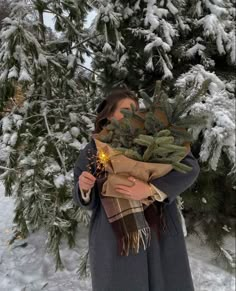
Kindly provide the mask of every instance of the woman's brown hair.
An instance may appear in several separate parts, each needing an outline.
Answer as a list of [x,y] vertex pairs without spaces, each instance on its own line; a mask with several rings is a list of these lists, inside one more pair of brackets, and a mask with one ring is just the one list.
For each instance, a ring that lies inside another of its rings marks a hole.
[[133,100],[137,103],[137,108],[138,106],[138,99],[134,93],[130,90],[127,88],[115,88],[110,91],[110,92],[106,97],[99,105],[97,108],[97,116],[95,122],[95,129],[92,133],[98,133],[104,128],[102,127],[106,126],[109,122],[110,121],[106,118],[111,115],[115,110],[119,101],[123,99],[129,98]]

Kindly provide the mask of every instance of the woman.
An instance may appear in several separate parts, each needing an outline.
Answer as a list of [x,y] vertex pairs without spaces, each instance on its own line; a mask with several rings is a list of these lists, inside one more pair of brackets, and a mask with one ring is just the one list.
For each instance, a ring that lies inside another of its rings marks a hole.
[[[153,199],[154,204],[163,206],[165,219],[167,227],[160,230],[160,240],[155,234],[152,228],[150,244],[147,248],[141,247],[136,255],[130,252],[128,256],[122,256],[117,253],[117,242],[115,234],[108,220],[100,199],[101,188],[101,184],[97,178],[91,174],[95,172],[96,166],[96,155],[97,151],[95,143],[92,138],[85,148],[81,151],[78,159],[75,164],[74,173],[75,183],[74,202],[81,207],[88,210],[92,210],[89,233],[89,256],[92,280],[92,285],[93,291],[190,291],[194,290],[184,236],[176,204],[176,197],[192,185],[198,177],[200,169],[197,161],[194,157],[191,152],[181,161],[192,167],[191,171],[185,174],[173,170],[164,176],[146,183],[133,177],[127,178],[135,183],[130,187],[123,185],[116,185],[116,190],[123,194],[127,199],[142,200],[146,198]],[[110,121],[112,117],[118,120],[124,116],[120,111],[122,108],[130,109],[132,103],[138,109],[138,101],[133,93],[126,89],[114,89],[100,105],[97,110],[98,115],[95,124],[95,133],[99,132]]]

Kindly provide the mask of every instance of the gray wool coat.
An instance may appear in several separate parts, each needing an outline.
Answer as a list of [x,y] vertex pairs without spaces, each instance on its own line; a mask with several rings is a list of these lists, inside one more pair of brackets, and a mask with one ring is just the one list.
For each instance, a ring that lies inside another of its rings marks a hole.
[[[78,183],[78,178],[81,173],[88,170],[87,166],[91,161],[91,156],[95,156],[97,151],[93,138],[80,153],[79,157],[75,163],[74,172],[74,179],[75,185],[73,193],[73,199],[76,205],[88,210],[92,210],[89,232],[89,258],[92,281],[92,291],[193,291],[194,289],[186,246],[176,202],[176,197],[192,185],[198,177],[200,169],[199,164],[191,152],[181,161],[184,163],[193,167],[189,173],[184,174],[173,170],[164,176],[150,181],[152,183],[169,196],[163,201],[165,211],[167,227],[161,234],[161,238],[159,242],[155,233],[151,232],[151,244],[145,251],[141,244],[139,254],[130,253],[129,256],[119,256],[117,252],[117,243],[115,235],[111,226],[108,221],[100,200],[97,184],[92,188],[90,201],[86,204],[82,199]],[[92,170],[95,169],[96,161],[93,157]]]

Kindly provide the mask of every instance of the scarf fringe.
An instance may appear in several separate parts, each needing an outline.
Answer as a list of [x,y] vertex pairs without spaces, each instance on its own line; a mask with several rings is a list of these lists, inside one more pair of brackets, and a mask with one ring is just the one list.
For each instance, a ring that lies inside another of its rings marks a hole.
[[144,251],[150,245],[151,239],[151,231],[150,227],[145,227],[147,228],[139,229],[139,230],[135,232],[127,233],[127,235],[122,237],[119,241],[118,248],[119,248],[119,252],[122,256],[124,255],[128,256],[129,255],[129,251],[132,250],[136,254],[139,252],[140,242],[142,242],[144,247]]

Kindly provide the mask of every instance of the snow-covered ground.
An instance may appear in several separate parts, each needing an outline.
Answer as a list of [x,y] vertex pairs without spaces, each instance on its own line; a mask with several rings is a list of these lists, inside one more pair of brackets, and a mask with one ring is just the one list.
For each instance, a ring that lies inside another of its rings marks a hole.
[[[79,237],[77,239],[77,246],[72,250],[68,248],[66,244],[62,246],[61,256],[66,269],[62,271],[55,272],[53,257],[45,251],[46,234],[42,232],[33,233],[24,241],[18,241],[19,245],[27,241],[26,247],[19,247],[15,242],[14,246],[8,246],[7,242],[12,236],[11,230],[14,206],[12,198],[4,197],[4,189],[2,184],[0,184],[0,291],[34,291],[38,290],[59,291],[69,290],[86,291],[91,290],[90,278],[80,279],[77,272],[79,264],[79,258],[87,244],[87,229],[81,229]],[[199,242],[195,237],[191,237],[186,238],[192,272],[196,291],[235,291],[235,280],[234,275],[227,272],[215,264],[213,260],[214,256],[210,250]],[[229,240],[232,248],[234,239]]]

